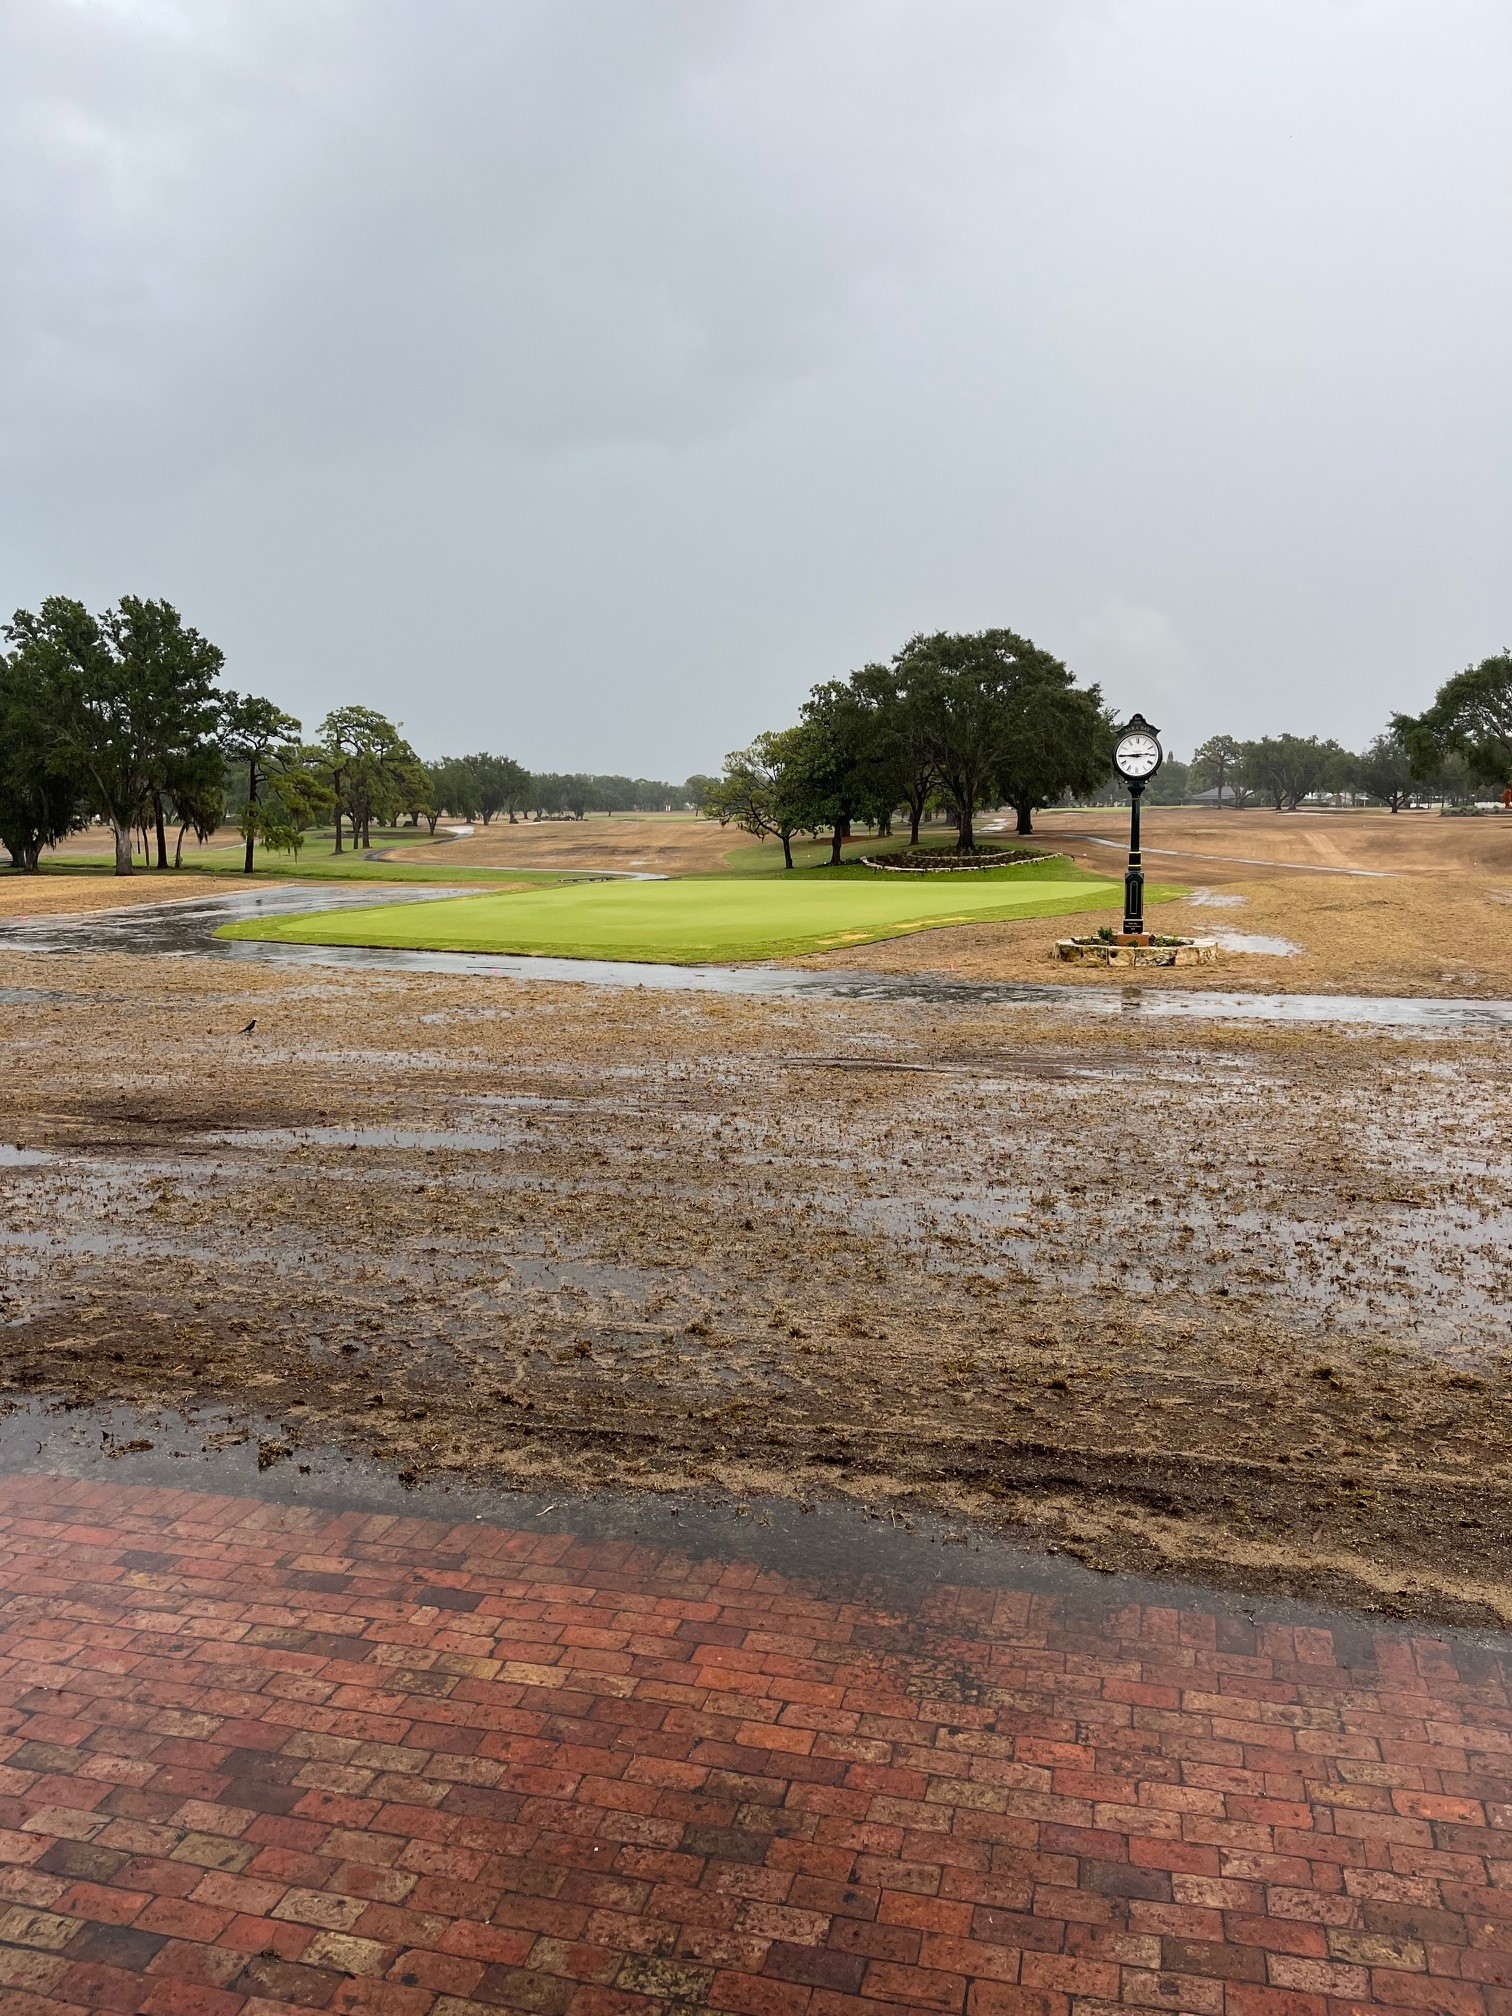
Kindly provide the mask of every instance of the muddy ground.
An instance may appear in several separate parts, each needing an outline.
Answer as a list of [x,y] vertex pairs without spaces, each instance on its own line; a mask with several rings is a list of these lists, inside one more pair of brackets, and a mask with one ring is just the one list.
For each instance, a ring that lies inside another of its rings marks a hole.
[[850,1493],[903,1520],[918,1504],[1009,1523],[1098,1566],[1162,1569],[1449,1620],[1512,1620],[1512,1488],[1508,1104],[1512,1036],[1394,1037],[1334,1031],[1131,1025],[998,1007],[715,997],[181,960],[1,953],[0,1144],[0,1223],[0,1387],[63,1402],[222,1400],[230,1439],[253,1412],[283,1424],[263,1449],[270,1465],[318,1442],[370,1453],[408,1479],[637,1484],[680,1491]]

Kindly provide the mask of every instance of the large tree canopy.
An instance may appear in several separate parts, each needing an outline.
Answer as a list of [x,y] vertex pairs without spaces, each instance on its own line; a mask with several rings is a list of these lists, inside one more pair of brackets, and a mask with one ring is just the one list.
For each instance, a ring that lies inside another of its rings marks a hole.
[[397,726],[377,711],[357,704],[333,709],[320,724],[320,744],[307,755],[322,771],[331,794],[335,818],[334,853],[343,852],[343,817],[350,823],[353,847],[370,847],[372,822],[393,821],[428,793],[420,760]]
[[1106,761],[1109,744],[1097,688],[1075,691],[1073,676],[1063,663],[1024,637],[1002,628],[971,634],[938,633],[914,637],[895,658],[901,702],[916,713],[934,771],[956,817],[960,848],[975,846],[974,817],[993,787],[1019,811],[1020,830],[1028,830],[1032,809],[1072,789],[1091,788]]
[[113,825],[117,875],[133,873],[131,837],[134,827],[155,812],[159,818],[159,856],[164,858],[161,812],[173,768],[187,760],[212,739],[216,723],[215,685],[224,656],[165,601],[128,596],[97,618],[71,597],[48,597],[36,612],[18,611],[5,632],[22,675],[48,690],[53,711],[54,748],[59,762],[79,773],[90,806]]
[[1395,715],[1391,726],[1406,747],[1416,777],[1433,777],[1450,756],[1461,755],[1478,781],[1501,788],[1512,782],[1512,653],[1502,651],[1452,677],[1440,689],[1431,706],[1421,716]]
[[57,697],[47,663],[19,653],[9,658],[0,653],[0,838],[18,871],[37,873],[43,849],[55,845],[81,822],[85,788],[78,765],[63,752],[56,729]]
[[268,826],[268,815],[262,801],[262,788],[273,772],[288,768],[299,760],[298,741],[301,723],[266,698],[227,692],[221,703],[219,740],[226,759],[247,766],[248,800],[242,823],[245,841],[244,873],[253,874],[256,841]]
[[731,824],[759,838],[777,837],[782,847],[785,869],[793,869],[791,846],[793,835],[812,825],[812,801],[808,789],[808,754],[803,745],[803,727],[763,733],[749,747],[726,756],[724,777],[710,783],[701,808],[705,816]]
[[480,752],[461,759],[472,775],[477,806],[485,825],[502,812],[511,824],[515,824],[520,811],[530,800],[532,782],[531,773],[512,757]]
[[805,798],[805,826],[832,828],[831,863],[838,866],[843,842],[854,820],[877,812],[882,804],[896,802],[896,784],[886,776],[887,748],[879,727],[879,710],[857,683],[834,680],[815,687],[804,707],[795,752],[794,778]]
[[1378,735],[1359,759],[1356,778],[1361,788],[1388,806],[1392,813],[1396,813],[1409,794],[1414,780],[1411,755],[1400,733],[1393,728]]
[[934,749],[925,707],[910,694],[896,667],[872,662],[852,674],[851,684],[873,713],[873,759],[871,778],[874,812],[880,830],[890,830],[891,814],[898,804],[907,808],[910,822],[910,846],[918,846],[920,825],[937,782]]
[[1217,734],[1210,737],[1194,751],[1190,773],[1190,782],[1199,791],[1216,788],[1218,808],[1222,809],[1226,801],[1235,810],[1242,804],[1246,790],[1243,774],[1243,746],[1237,738],[1226,734]]
[[1275,810],[1295,811],[1305,797],[1319,791],[1344,788],[1349,784],[1348,767],[1352,760],[1336,741],[1284,734],[1244,743],[1242,747],[1242,772],[1245,782],[1255,790],[1270,797]]
[[1095,791],[1109,772],[1113,735],[1097,686],[1076,690],[1070,673],[1051,659],[1048,666],[1028,665],[1011,692],[1004,750],[995,774],[999,797],[1015,810],[1018,834],[1032,834],[1032,812],[1069,794]]

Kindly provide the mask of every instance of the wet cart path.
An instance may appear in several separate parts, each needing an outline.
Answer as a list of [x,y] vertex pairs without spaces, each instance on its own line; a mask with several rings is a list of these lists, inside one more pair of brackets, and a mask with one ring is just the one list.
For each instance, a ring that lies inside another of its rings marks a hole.
[[590,1505],[353,1493],[347,1506],[319,1474],[283,1503],[242,1453],[173,1469],[168,1454],[78,1463],[29,1415],[4,1436],[13,1461],[37,1429],[42,1468],[0,1476],[0,2003],[27,2016],[142,2010],[228,2016],[295,2007],[461,2016],[506,2008],[567,2016],[649,2016],[676,2006],[775,2016],[924,2011],[983,2016],[1099,2016],[1117,2006],[1229,2016],[1336,2016],[1370,2006],[1500,2016],[1512,1967],[1508,1870],[1512,1729],[1504,1644],[1093,1576],[1069,1565],[901,1534],[856,1512],[671,1509],[613,1497]]
[[406,951],[383,948],[304,946],[224,940],[214,935],[224,923],[260,914],[271,916],[439,899],[477,892],[463,888],[348,888],[297,886],[277,891],[260,890],[60,919],[51,917],[0,924],[0,949],[29,954],[125,953],[166,957],[195,955],[285,965],[337,967],[752,995],[799,995],[829,999],[925,1001],[942,1004],[1018,1006],[1082,1016],[1139,1016],[1250,1023],[1330,1023],[1390,1030],[1437,1032],[1512,1027],[1512,1001],[1074,986],[1045,983],[970,983],[929,976],[753,966],[684,966],[529,956]]
[[1512,1950],[1504,1887],[1509,1717],[1504,1660],[1471,1644],[1249,1618],[1205,1604],[939,1582],[927,1587],[792,1577],[756,1563],[533,1528],[287,1507],[215,1493],[30,1476],[0,1485],[0,1696],[8,1733],[0,1789],[0,1983],[25,2012],[327,2008],[463,2016],[503,2007],[581,2016],[698,2007],[800,2016],[871,2010],[1087,2012],[1134,2005],[1238,2016],[1406,2006],[1473,2016],[1499,2008]]

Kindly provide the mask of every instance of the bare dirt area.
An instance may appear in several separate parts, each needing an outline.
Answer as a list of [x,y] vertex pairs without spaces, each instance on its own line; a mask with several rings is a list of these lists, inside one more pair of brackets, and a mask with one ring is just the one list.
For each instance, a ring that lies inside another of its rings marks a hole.
[[62,1404],[224,1402],[228,1444],[261,1416],[269,1466],[317,1444],[363,1451],[409,1479],[856,1496],[899,1521],[923,1503],[968,1519],[1010,1523],[1101,1568],[1164,1569],[1453,1621],[1512,1621],[1512,1374],[1504,1320],[1512,1285],[1508,1038],[1091,1024],[1008,1007],[718,997],[383,973],[0,954],[6,1021],[0,1161],[0,1385]]
[[[582,820],[521,821],[512,826],[498,820],[466,837],[438,842],[435,854],[406,847],[392,858],[410,861],[432,861],[450,868],[510,868],[565,871],[598,869],[676,875],[725,873],[729,854],[761,845],[749,835],[691,815],[616,815],[590,815]],[[774,841],[766,843],[775,867],[782,861]]]
[[178,900],[195,900],[219,893],[230,893],[246,885],[241,878],[138,871],[126,878],[107,873],[33,874],[0,873],[0,921],[17,922],[25,919],[158,904]]
[[[1223,933],[1282,940],[1300,949],[1291,955],[1228,949],[1214,967],[1120,971],[1118,985],[1496,997],[1512,992],[1512,817],[1441,817],[1435,813],[1329,812],[1287,814],[1152,808],[1143,819],[1146,880],[1187,888],[1192,898],[1150,911],[1157,928],[1201,936]],[[1043,921],[1027,920],[951,929],[826,957],[823,964],[906,972],[939,971],[974,980],[1058,979],[1069,984],[1109,985],[1105,972],[1054,965]],[[1090,869],[1121,879],[1128,844],[1127,812],[1050,812],[1035,816],[1036,837]],[[1087,923],[1122,921],[1113,910]]]

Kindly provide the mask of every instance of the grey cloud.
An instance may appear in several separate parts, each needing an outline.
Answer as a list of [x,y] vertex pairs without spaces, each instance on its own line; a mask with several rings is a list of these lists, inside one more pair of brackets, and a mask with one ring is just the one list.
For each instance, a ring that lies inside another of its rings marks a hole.
[[913,628],[1008,622],[1041,638],[1130,707],[1155,694],[1178,741],[1284,725],[1358,739],[1508,631],[1507,212],[1512,16],[1469,0],[1426,11],[1409,0],[827,0],[723,0],[12,0],[0,27],[0,600],[166,592],[229,648],[234,676],[309,715],[359,693],[403,716],[422,748],[491,742],[534,762],[684,772],[791,712],[808,683],[890,650]]

